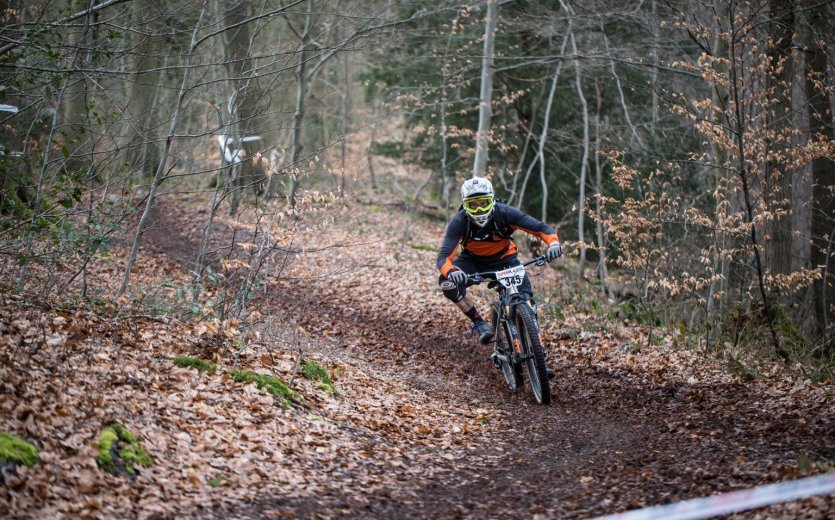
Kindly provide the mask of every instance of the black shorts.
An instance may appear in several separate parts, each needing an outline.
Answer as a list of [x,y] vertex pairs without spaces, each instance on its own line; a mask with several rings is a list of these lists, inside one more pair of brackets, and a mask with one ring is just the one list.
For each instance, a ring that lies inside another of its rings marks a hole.
[[[496,260],[485,259],[477,256],[466,253],[462,253],[451,263],[456,267],[467,274],[471,274],[479,272],[497,271],[520,265],[520,263],[515,253],[506,257]],[[464,298],[466,294],[466,288],[454,284],[448,281],[445,276],[439,275],[439,283],[445,296],[452,301],[457,302]],[[519,288],[519,292],[532,297],[533,295],[531,282],[526,272],[522,284]]]

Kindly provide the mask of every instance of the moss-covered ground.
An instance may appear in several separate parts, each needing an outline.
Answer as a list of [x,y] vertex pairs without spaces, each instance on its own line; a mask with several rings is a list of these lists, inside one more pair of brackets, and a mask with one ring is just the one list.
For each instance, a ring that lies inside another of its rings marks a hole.
[[300,394],[290,389],[284,382],[277,378],[266,374],[262,374],[250,371],[242,371],[234,370],[229,372],[235,382],[255,382],[258,389],[265,389],[269,393],[277,398],[282,407],[290,409],[292,402],[303,403],[304,399]]
[[173,358],[173,363],[180,368],[192,368],[200,372],[208,371],[213,372],[218,368],[215,364],[203,359],[189,356],[177,356]]
[[339,396],[339,392],[336,388],[334,383],[325,369],[314,361],[310,360],[305,360],[302,365],[302,373],[305,378],[316,383],[318,387],[333,396]]
[[7,461],[22,464],[31,467],[39,462],[39,454],[37,448],[33,445],[19,438],[4,432],[0,432],[0,461]]
[[141,447],[140,442],[127,428],[120,424],[115,423],[108,426],[103,430],[98,444],[99,454],[96,460],[101,469],[115,475],[124,473],[134,478],[138,473],[137,466],[149,467],[154,464],[153,458]]

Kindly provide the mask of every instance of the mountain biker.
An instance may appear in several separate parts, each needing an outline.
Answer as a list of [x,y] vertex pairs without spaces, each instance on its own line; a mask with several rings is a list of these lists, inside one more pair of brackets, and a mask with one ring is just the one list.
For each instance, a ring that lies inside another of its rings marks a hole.
[[[462,206],[448,223],[436,262],[440,274],[439,283],[445,297],[454,302],[473,323],[472,328],[483,345],[489,343],[494,334],[493,329],[481,316],[464,286],[468,274],[486,271],[496,271],[519,265],[516,246],[511,237],[514,230],[521,230],[541,239],[549,246],[545,254],[548,262],[561,257],[562,251],[557,232],[546,224],[514,208],[496,200],[491,182],[487,179],[475,177],[464,182],[461,188]],[[525,273],[524,281],[519,289],[520,293],[526,294],[536,312],[530,280]],[[454,257],[460,243],[462,250],[461,255]]]

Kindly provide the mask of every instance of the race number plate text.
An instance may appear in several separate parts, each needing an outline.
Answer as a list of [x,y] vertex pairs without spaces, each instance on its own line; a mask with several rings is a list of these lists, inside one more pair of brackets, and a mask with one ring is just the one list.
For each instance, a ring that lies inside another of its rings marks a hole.
[[523,283],[525,270],[524,266],[518,265],[519,266],[512,267],[508,269],[496,272],[496,279],[504,286],[508,288],[519,286]]

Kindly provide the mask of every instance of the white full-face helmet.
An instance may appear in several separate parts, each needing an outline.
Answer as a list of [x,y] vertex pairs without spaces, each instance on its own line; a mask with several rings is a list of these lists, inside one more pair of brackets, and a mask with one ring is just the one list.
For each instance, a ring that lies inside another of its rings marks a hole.
[[489,221],[494,210],[495,202],[493,186],[488,179],[475,177],[464,182],[461,189],[461,198],[464,209],[471,220],[479,227],[484,227]]

